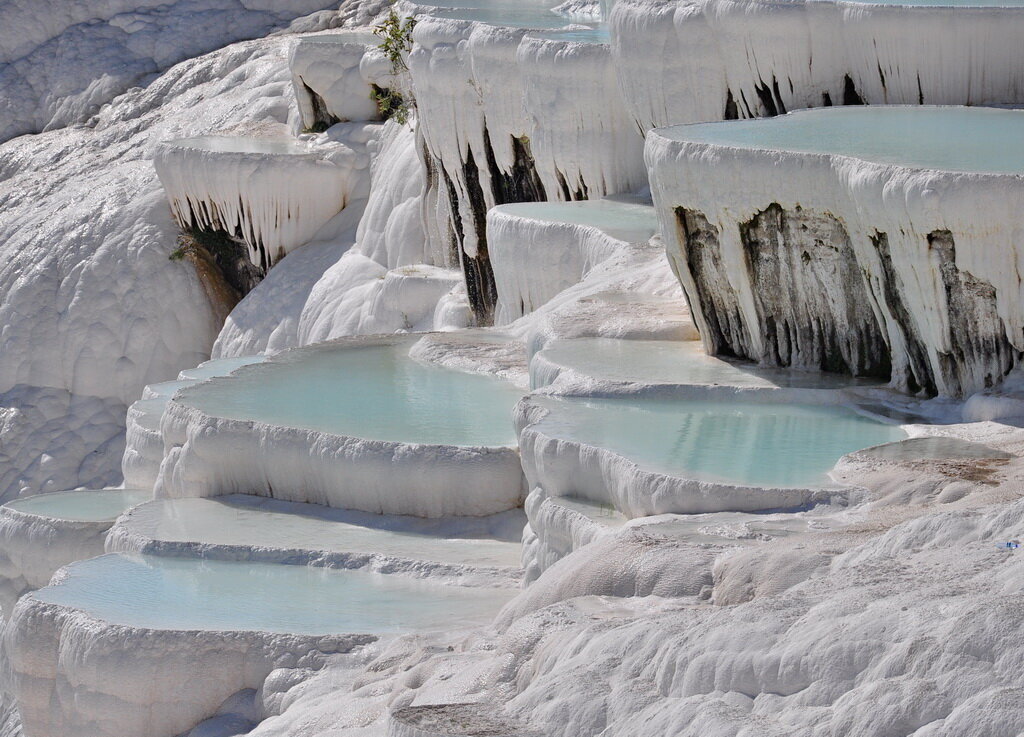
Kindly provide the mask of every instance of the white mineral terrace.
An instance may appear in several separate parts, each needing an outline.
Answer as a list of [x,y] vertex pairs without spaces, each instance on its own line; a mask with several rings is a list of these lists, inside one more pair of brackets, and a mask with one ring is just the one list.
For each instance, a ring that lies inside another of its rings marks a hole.
[[380,39],[367,31],[342,31],[300,37],[292,48],[289,65],[303,128],[310,129],[317,125],[328,125],[345,121],[370,121],[379,119],[379,112],[372,96],[371,84],[377,80],[376,66],[371,59],[364,59],[370,47],[376,47]]
[[496,206],[487,212],[488,247],[497,293],[495,325],[505,325],[533,311],[566,289],[582,280],[596,265],[622,249],[625,244],[647,242],[657,232],[657,221],[653,206],[634,199],[622,198],[561,203],[557,202],[522,203]]
[[206,361],[193,368],[181,371],[177,380],[149,385],[143,390],[143,398],[129,406],[126,421],[126,448],[120,465],[126,486],[137,488],[152,489],[156,482],[163,457],[163,441],[160,431],[160,423],[169,400],[177,390],[217,376],[224,376],[241,367],[266,360],[264,356],[242,356]]
[[[512,594],[499,589],[450,587],[406,577],[317,567],[111,554],[68,566],[49,586],[22,598],[5,633],[4,648],[12,670],[11,687],[19,702],[23,723],[30,734],[139,735],[170,737],[212,715],[223,701],[240,690],[258,687],[273,668],[300,662],[315,668],[324,657],[373,640],[369,635],[457,627],[487,621]],[[71,647],[79,654],[68,658]]]
[[5,617],[9,616],[17,599],[27,591],[45,586],[58,569],[72,562],[100,555],[104,549],[104,538],[118,516],[128,508],[152,498],[151,491],[117,489],[109,490],[55,492],[18,499],[0,507],[0,606]]
[[0,497],[18,499],[0,507],[0,737],[1018,737],[1024,734],[1024,366],[1024,0],[110,0],[0,0],[0,268]]
[[517,586],[523,516],[519,510],[488,517],[456,518],[436,520],[408,517],[386,516],[237,495],[209,499],[157,500],[138,506],[120,518],[108,537],[106,548],[109,552],[131,552],[158,555],[300,563],[343,568],[358,568],[455,582],[462,585]]
[[184,228],[221,230],[246,242],[251,262],[265,271],[291,250],[310,241],[323,226],[351,202],[367,196],[369,158],[362,149],[368,139],[368,129],[357,127],[344,143],[314,143],[287,138],[253,138],[241,136],[214,135],[170,141],[157,148],[153,161],[178,223]]
[[890,378],[895,387],[932,395],[967,396],[999,381],[1015,364],[1024,344],[1024,292],[1012,264],[1020,259],[1021,228],[1013,214],[1024,192],[1024,112],[958,107],[868,107],[799,112],[765,121],[739,121],[676,127],[651,132],[646,146],[653,192],[667,246],[709,353],[725,352],[770,364]]
[[1024,23],[1024,11],[1018,2],[953,2],[865,3],[823,0],[776,3],[759,0],[671,0],[619,0],[610,17],[617,71],[629,112],[645,130],[667,125],[769,115],[806,108],[865,102],[871,104],[1024,104],[1024,50],[1014,41]]
[[631,518],[671,512],[688,514],[721,511],[759,511],[802,507],[842,495],[827,475],[843,454],[907,436],[899,426],[886,424],[842,406],[765,403],[739,399],[727,402],[663,397],[558,398],[537,396],[524,399],[516,409],[523,463],[530,488],[540,487],[548,496],[574,496],[609,505]]
[[501,380],[424,364],[408,356],[416,337],[351,340],[287,352],[258,365],[241,368],[231,375],[182,390],[171,400],[161,426],[165,449],[157,493],[169,497],[203,497],[231,493],[247,493],[371,512],[432,517],[493,514],[518,506],[522,496],[522,477],[510,412],[521,391]]

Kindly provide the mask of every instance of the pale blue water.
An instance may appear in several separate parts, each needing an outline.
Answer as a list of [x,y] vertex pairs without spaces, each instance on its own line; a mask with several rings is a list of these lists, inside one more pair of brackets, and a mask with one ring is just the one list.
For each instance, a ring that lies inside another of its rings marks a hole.
[[[606,380],[666,384],[718,385],[765,388],[781,387],[794,388],[829,389],[879,383],[824,373],[765,369],[755,365],[729,362],[707,355],[699,341],[624,340],[599,338],[555,340],[536,355],[559,366],[573,368],[587,375]],[[531,385],[540,389],[545,379],[531,363]]]
[[498,379],[421,364],[407,356],[412,340],[405,340],[395,345],[352,347],[326,347],[294,353],[281,360],[241,369],[230,377],[219,378],[181,391],[179,400],[217,417],[254,421],[386,441],[465,446],[511,446],[516,444],[510,411],[524,392]]
[[296,155],[311,154],[311,149],[307,143],[295,139],[285,138],[269,139],[253,138],[242,136],[202,136],[168,141],[167,145],[180,148],[187,148],[222,153],[239,153],[285,155]]
[[953,171],[1024,174],[1024,111],[971,107],[846,106],[802,111],[772,118],[675,126],[661,130],[662,135],[673,139],[734,147],[848,155],[868,161]]
[[184,370],[179,373],[179,380],[191,380],[195,381],[204,380],[215,377],[228,375],[235,370],[244,366],[260,363],[266,360],[266,356],[258,355],[230,358],[216,359],[205,362],[194,368]]
[[[380,515],[238,495],[211,499],[165,499],[153,501],[135,509],[124,524],[134,533],[153,540],[247,547],[257,545],[282,549],[338,551],[381,554],[403,558],[461,564],[518,568],[520,564],[520,540],[478,535],[487,526],[487,519],[438,520]],[[517,516],[508,523],[519,522],[519,534],[525,520]],[[515,516],[507,512],[501,520]]]
[[547,202],[521,203],[497,206],[495,210],[522,217],[549,222],[565,222],[596,227],[615,238],[629,242],[641,242],[649,240],[658,230],[657,216],[652,205],[630,201],[602,199],[579,202]]
[[694,479],[760,486],[797,487],[829,483],[826,475],[842,454],[907,437],[898,426],[883,424],[844,407],[811,405],[642,399],[562,399],[544,398],[537,401],[553,411],[537,426],[547,435],[609,449],[633,461],[646,470]]
[[444,628],[458,624],[489,621],[516,591],[449,587],[403,576],[299,566],[110,554],[71,565],[62,583],[49,586],[32,594],[39,600],[78,609],[110,623],[157,629],[258,631],[303,634],[382,633]]
[[168,399],[174,395],[178,390],[185,387],[194,385],[197,380],[176,380],[172,381],[162,382],[146,386],[154,395],[151,399]]
[[24,513],[65,520],[93,522],[112,521],[127,509],[153,499],[152,491],[122,490],[88,490],[60,492],[36,495],[8,502],[5,506]]

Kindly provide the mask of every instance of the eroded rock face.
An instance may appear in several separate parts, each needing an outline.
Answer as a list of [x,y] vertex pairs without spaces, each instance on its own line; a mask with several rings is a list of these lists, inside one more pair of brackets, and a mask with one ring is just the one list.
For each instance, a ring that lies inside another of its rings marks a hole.
[[[957,396],[997,384],[1020,360],[1020,352],[1010,343],[996,304],[996,290],[991,284],[957,267],[955,238],[948,229],[927,234],[928,254],[934,260],[945,298],[948,349],[936,351],[934,364],[928,357],[928,346],[904,299],[906,285],[893,268],[887,233],[877,232],[869,238],[879,261],[862,264],[843,223],[831,214],[773,204],[745,222],[737,223],[743,250],[743,273],[734,277],[745,282],[757,321],[749,327],[741,312],[739,295],[726,272],[718,231],[701,212],[676,208],[683,252],[672,259],[676,268],[686,270],[694,286],[690,304],[700,308],[703,336],[716,354],[740,357],[771,365],[891,379],[892,373],[890,329],[899,335],[904,361],[903,375],[896,378],[912,392],[934,396],[941,391]],[[865,278],[875,268],[880,278]]]
[[746,358],[768,365],[888,379],[894,388],[920,395],[962,397],[998,385],[1019,362],[1024,348],[1024,293],[1016,264],[1020,262],[1020,228],[1015,205],[1022,193],[1020,176],[946,171],[864,161],[846,156],[729,147],[676,138],[672,128],[649,132],[646,153],[654,199],[669,258],[687,296],[706,349],[713,354]]
[[497,297],[486,234],[486,211],[495,205],[551,200],[584,200],[637,189],[647,183],[638,128],[625,112],[609,46],[529,37],[525,29],[502,28],[468,21],[422,17],[415,30],[416,44],[407,60],[417,103],[417,122],[428,179],[424,203],[429,238],[438,250],[453,250],[465,276],[468,298],[478,325],[492,324]]
[[686,244],[683,267],[690,270],[697,288],[697,301],[705,315],[705,328],[717,353],[751,359],[770,365],[890,378],[889,348],[848,235],[842,223],[829,213],[809,212],[798,206],[789,212],[774,203],[738,226],[743,249],[744,278],[750,282],[759,345],[754,343],[740,315],[739,296],[729,283],[716,231],[701,213],[677,208],[681,234]]

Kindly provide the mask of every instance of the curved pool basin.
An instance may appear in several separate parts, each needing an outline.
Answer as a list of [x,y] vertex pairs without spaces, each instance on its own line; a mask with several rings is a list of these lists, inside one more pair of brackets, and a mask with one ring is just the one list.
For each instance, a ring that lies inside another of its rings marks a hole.
[[109,554],[65,567],[61,579],[32,595],[40,601],[83,611],[99,620],[124,626],[166,630],[252,631],[301,634],[388,633],[441,628],[489,620],[515,592],[504,590],[448,587],[406,577],[302,566]]

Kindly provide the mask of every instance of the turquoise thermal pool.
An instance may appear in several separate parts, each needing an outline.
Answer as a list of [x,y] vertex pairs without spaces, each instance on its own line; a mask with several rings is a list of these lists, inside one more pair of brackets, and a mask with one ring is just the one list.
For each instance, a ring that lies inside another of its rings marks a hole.
[[[255,546],[293,550],[372,553],[409,559],[478,566],[518,568],[520,564],[520,545],[513,532],[521,536],[523,520],[520,514],[504,513],[491,519],[479,518],[451,521],[381,515],[238,495],[208,499],[156,500],[135,509],[123,522],[134,535],[157,541],[230,546]],[[502,539],[497,539],[491,532],[499,533]]]
[[218,153],[272,155],[308,155],[314,153],[307,143],[294,139],[286,138],[270,139],[252,138],[241,136],[203,136],[169,141],[165,144],[176,148],[193,149]]
[[87,612],[93,617],[113,624],[165,630],[254,631],[302,634],[386,633],[439,628],[490,620],[515,591],[448,587],[407,577],[313,567],[110,554],[70,565],[61,581],[33,593],[38,600]]
[[880,423],[843,406],[701,401],[673,399],[579,399],[567,400],[539,397],[534,400],[551,412],[533,427],[549,437],[570,440],[609,450],[636,463],[643,470],[710,482],[769,487],[801,487],[829,485],[828,473],[843,454],[907,437],[899,426]]
[[213,416],[312,430],[383,441],[459,446],[515,446],[515,437],[510,413],[523,392],[506,382],[486,376],[460,372],[417,362],[408,356],[412,339],[389,344],[327,346],[298,352],[180,391],[177,400]]
[[734,363],[706,355],[700,341],[623,340],[603,338],[583,338],[554,341],[537,353],[531,364],[531,387],[540,388],[550,382],[544,363],[576,370],[586,375],[603,380],[654,384],[717,385],[757,388],[839,389],[850,386],[874,384],[879,382],[830,374],[767,369],[752,364]]
[[497,206],[494,211],[514,216],[547,222],[580,224],[594,227],[619,240],[627,242],[647,242],[658,230],[657,215],[652,205],[638,202],[610,199],[601,199],[581,202],[548,202],[520,203]]
[[8,502],[5,506],[11,509],[22,513],[63,520],[90,522],[113,521],[127,509],[152,499],[152,491],[118,489],[108,490],[69,491],[36,495]]
[[244,366],[265,362],[266,357],[261,355],[256,356],[250,356],[216,359],[205,362],[194,368],[184,370],[179,373],[179,380],[200,381],[229,374]]
[[877,163],[941,170],[1024,175],[1024,111],[971,107],[846,106],[801,111],[771,118],[675,126],[658,130],[659,134],[669,139],[730,147],[818,154],[839,154]]

